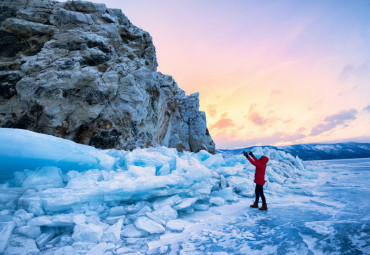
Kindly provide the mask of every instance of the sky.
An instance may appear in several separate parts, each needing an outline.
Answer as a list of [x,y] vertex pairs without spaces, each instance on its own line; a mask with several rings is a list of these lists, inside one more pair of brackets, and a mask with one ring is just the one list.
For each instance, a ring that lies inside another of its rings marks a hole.
[[216,144],[216,149],[229,149],[246,147],[256,145],[284,145],[305,143],[360,142],[370,142],[370,0],[345,1],[323,0],[294,1],[210,0],[94,0],[93,2],[105,3],[108,8],[120,8],[133,24],[149,32],[153,38],[159,66],[157,71],[173,76],[179,86],[188,94],[200,92],[200,110],[206,112],[208,129]]

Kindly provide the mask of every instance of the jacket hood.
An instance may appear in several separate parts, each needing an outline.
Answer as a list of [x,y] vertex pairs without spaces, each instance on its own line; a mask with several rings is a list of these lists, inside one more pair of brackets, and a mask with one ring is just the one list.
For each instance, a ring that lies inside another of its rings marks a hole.
[[268,164],[267,163],[269,160],[269,158],[265,156],[263,156],[259,159],[259,163],[260,162],[264,164]]

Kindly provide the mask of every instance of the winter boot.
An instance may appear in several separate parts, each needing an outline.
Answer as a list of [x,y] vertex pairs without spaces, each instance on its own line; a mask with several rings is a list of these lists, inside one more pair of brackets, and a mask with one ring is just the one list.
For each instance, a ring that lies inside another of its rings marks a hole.
[[267,204],[263,204],[265,205],[261,205],[263,206],[258,209],[260,210],[267,210],[268,208],[267,209]]
[[255,202],[251,205],[249,206],[253,208],[258,208],[258,203]]

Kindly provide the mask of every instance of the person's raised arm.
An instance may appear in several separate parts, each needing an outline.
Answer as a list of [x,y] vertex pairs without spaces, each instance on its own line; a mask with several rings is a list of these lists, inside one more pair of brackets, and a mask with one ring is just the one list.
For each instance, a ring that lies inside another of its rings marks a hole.
[[[256,166],[256,164],[254,163],[256,163],[253,159],[249,157],[247,152],[243,152],[243,154],[248,160],[252,165]],[[249,154],[251,153],[250,151]]]
[[259,161],[254,155],[251,150],[249,153],[249,155],[253,158],[254,162],[253,165],[256,166],[262,166],[262,165]]
[[258,160],[254,155],[251,150],[249,153],[249,154],[255,161],[259,161]]

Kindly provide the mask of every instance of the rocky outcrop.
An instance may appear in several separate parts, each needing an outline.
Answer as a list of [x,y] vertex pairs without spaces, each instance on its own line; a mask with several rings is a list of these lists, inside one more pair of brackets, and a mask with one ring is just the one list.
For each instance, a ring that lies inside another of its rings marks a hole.
[[215,152],[215,146],[208,132],[205,113],[199,111],[198,93],[188,96],[179,88],[172,77],[157,72],[157,61],[151,35],[132,24],[120,10],[106,8],[105,4],[98,4],[82,1],[70,1],[63,3],[45,0],[1,0],[0,8],[0,127],[27,129],[73,140],[79,143],[92,145],[98,148],[115,148],[128,150],[152,146],[162,145],[183,150],[198,151],[203,149],[211,152]]

